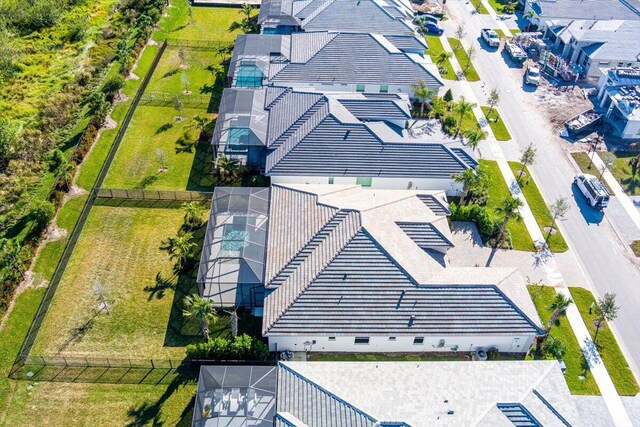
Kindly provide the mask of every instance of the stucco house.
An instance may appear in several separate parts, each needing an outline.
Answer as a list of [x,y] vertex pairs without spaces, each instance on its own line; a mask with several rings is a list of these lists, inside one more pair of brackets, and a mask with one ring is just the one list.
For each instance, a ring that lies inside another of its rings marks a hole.
[[601,69],[602,74],[598,84],[598,106],[605,111],[605,118],[609,123],[615,127],[619,136],[625,139],[640,139],[640,67],[630,68],[623,68]]

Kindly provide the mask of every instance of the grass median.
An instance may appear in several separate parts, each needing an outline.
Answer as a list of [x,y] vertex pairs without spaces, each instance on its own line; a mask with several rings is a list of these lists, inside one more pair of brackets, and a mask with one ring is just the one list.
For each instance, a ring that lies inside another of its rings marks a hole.
[[[600,391],[592,375],[579,343],[566,317],[561,317],[556,325],[553,325],[550,331],[550,335],[561,340],[566,345],[566,353],[563,358],[563,360],[566,366],[565,379],[572,394],[581,395],[600,395]],[[543,325],[547,324],[551,316],[552,312],[548,307],[550,306],[556,293],[554,288],[547,286],[529,285],[527,287]]]
[[507,141],[512,139],[510,134],[507,129],[505,124],[496,108],[492,108],[487,106],[481,106],[482,111],[487,119],[492,131],[494,135],[498,141]]
[[461,69],[462,70],[467,81],[472,82],[476,82],[480,80],[479,76],[472,62],[469,58],[467,53],[464,47],[458,39],[452,38],[448,38],[448,41],[459,64]]
[[[572,152],[571,155],[577,164],[582,173],[589,174],[596,176],[600,176],[600,171],[596,167],[591,160],[590,154],[583,152]],[[601,180],[603,184],[611,195],[615,194],[612,189],[604,179]]]
[[[618,394],[628,396],[635,396],[640,390],[633,374],[619,346],[617,341],[608,324],[605,323],[604,327],[598,331],[597,342],[597,347],[603,362],[616,388]],[[593,308],[597,303],[591,292],[583,288],[577,287],[571,287],[569,289],[576,305],[587,327],[592,338],[594,338],[596,330],[595,322],[597,317],[596,312]]]
[[[518,162],[510,161],[509,165],[517,179],[523,170],[524,172],[522,177],[519,181],[520,186],[530,208],[535,218],[537,223],[546,238],[553,223],[553,217],[547,205],[534,180],[530,176],[528,168]],[[568,245],[559,229],[556,226],[548,238],[547,243],[552,252],[564,252],[568,250]]]

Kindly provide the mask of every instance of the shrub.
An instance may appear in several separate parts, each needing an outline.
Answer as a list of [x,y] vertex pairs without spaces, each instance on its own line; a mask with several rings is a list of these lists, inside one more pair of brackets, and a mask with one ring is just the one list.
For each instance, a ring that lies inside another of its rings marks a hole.
[[97,138],[98,130],[95,125],[89,124],[86,129],[79,142],[73,155],[72,161],[77,164],[80,164]]
[[449,102],[453,101],[453,97],[452,90],[450,89],[448,89],[445,93],[443,97],[444,101]]
[[444,118],[443,125],[443,129],[445,133],[451,134],[455,133],[455,131],[457,127],[457,120],[454,116],[450,115]]
[[37,235],[45,229],[55,214],[55,206],[49,201],[34,199],[28,207],[28,217],[34,221],[34,228],[32,231],[33,234]]
[[487,359],[490,360],[498,360],[499,356],[499,351],[497,348],[493,347],[494,348],[490,348],[487,352]]
[[232,340],[230,339],[221,337],[211,338],[206,342],[188,345],[186,349],[187,358],[196,359],[229,360],[267,360],[269,353],[267,345],[259,339],[243,334]]
[[451,221],[472,221],[476,223],[479,231],[485,241],[487,240],[499,230],[499,224],[489,214],[486,207],[475,204],[459,206],[452,202],[450,206],[451,210]]
[[123,77],[119,75],[116,75],[107,80],[104,84],[102,90],[106,95],[112,97],[122,89],[124,85],[125,81]]

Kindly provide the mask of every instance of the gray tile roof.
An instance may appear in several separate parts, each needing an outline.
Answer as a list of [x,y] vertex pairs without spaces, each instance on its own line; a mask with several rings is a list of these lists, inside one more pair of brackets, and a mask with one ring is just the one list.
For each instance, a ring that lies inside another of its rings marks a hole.
[[583,19],[606,20],[617,19],[640,20],[640,16],[639,5],[637,1],[621,0],[557,0],[553,1],[540,0],[531,2],[534,10],[538,15],[544,19],[562,18],[573,19]]
[[451,213],[449,209],[448,204],[446,201],[440,199],[433,195],[418,195],[417,197],[428,207],[437,215],[450,215]]
[[452,242],[440,233],[436,227],[429,223],[407,222],[397,222],[396,224],[421,248],[427,250],[435,250],[443,252],[447,252],[445,250],[454,246]]
[[[303,335],[307,334],[330,335],[414,335],[537,334],[539,329],[496,285],[482,284],[482,269],[476,269],[476,282],[459,285],[455,280],[423,286],[371,235],[372,230],[396,244],[401,244],[403,232],[397,223],[411,215],[419,206],[406,205],[404,199],[381,199],[377,210],[374,206],[362,211],[343,208],[331,211],[324,205],[312,206],[318,199],[297,189],[273,185],[270,215],[267,269],[273,273],[267,287],[276,289],[265,298],[263,329],[265,335]],[[372,190],[355,193],[336,188],[336,194],[348,200],[353,198],[355,204],[372,199]],[[413,251],[422,251],[418,243],[405,236],[410,246],[399,246],[396,255],[410,259]],[[395,223],[376,225],[375,220],[387,218],[389,214],[400,217]],[[308,222],[301,215],[318,219],[304,230],[299,224]],[[385,236],[395,226],[400,234]],[[421,262],[420,269],[430,269],[430,263]],[[406,193],[405,197],[411,198],[416,194]],[[439,229],[440,237],[448,240]],[[275,259],[275,266],[268,265]],[[397,191],[388,194],[401,194]]]
[[395,120],[410,119],[411,116],[407,110],[402,108],[395,100],[387,99],[339,99],[339,102],[351,113],[359,120],[384,119]]

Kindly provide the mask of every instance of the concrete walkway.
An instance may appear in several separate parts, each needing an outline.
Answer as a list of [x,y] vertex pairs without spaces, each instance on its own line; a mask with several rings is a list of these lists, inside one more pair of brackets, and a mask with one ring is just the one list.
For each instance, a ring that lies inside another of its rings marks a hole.
[[[607,167],[602,175],[602,176],[614,193],[614,194],[619,200],[624,209],[631,218],[634,224],[640,229],[640,212],[636,207],[631,199],[624,191],[619,183]],[[591,155],[592,160],[598,171],[602,171],[606,166],[604,162],[599,155],[596,153]]]
[[[608,409],[616,426],[632,427],[631,421],[595,346],[576,306],[572,304],[567,311],[566,316],[580,345]],[[480,107],[479,102],[469,82],[462,79],[459,83],[465,97],[468,101],[477,104],[473,111],[481,127],[488,135],[487,144],[491,153],[491,158],[495,159],[513,197],[520,199],[523,203],[520,213],[527,229],[534,242],[544,242],[544,237],[512,172],[500,144],[496,139]],[[545,249],[539,255],[551,282],[558,292],[570,297],[569,290],[551,252]],[[462,70],[456,58],[453,54],[450,59],[454,71],[458,74]],[[441,40],[445,51],[452,52],[452,48],[444,36]],[[495,13],[487,3],[485,7],[492,13],[492,19],[496,19]],[[512,34],[506,29],[505,34]]]

